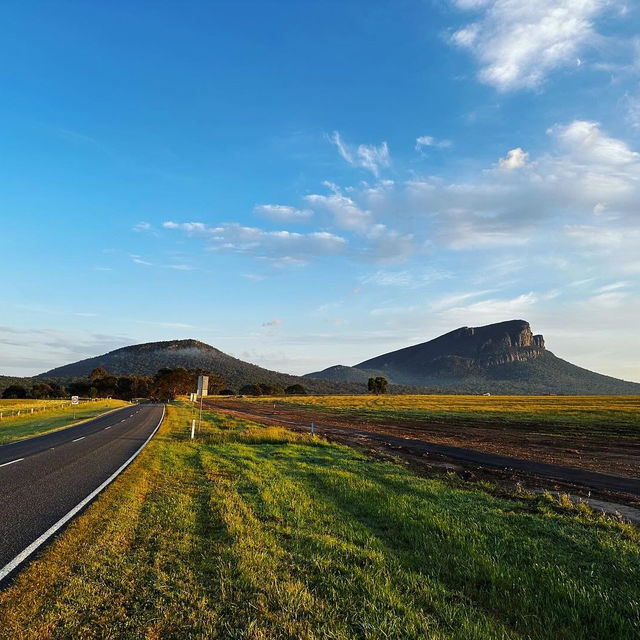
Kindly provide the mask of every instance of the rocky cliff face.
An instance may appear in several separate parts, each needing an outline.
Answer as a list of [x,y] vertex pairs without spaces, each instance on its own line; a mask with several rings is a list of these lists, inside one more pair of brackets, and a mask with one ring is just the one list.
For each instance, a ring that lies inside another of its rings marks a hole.
[[521,320],[514,320],[480,327],[462,327],[428,342],[383,355],[356,365],[357,369],[377,369],[389,372],[405,380],[427,373],[457,377],[478,374],[487,369],[507,363],[528,361],[537,358],[545,352],[544,340],[541,335],[534,335],[528,322]]
[[510,362],[525,361],[539,357],[545,350],[544,339],[542,335],[533,335],[529,323],[522,321],[513,321],[479,328],[468,328],[471,336],[476,336],[482,340],[488,336],[479,346],[477,361],[482,366],[494,366]]
[[534,335],[528,322],[520,319],[479,327],[462,327],[427,342],[384,354],[351,367],[335,367],[308,375],[312,377],[358,382],[366,376],[384,375],[390,382],[400,385],[420,386],[431,392],[435,390],[470,393],[487,392],[497,393],[626,394],[640,394],[640,384],[622,381],[582,369],[557,357],[546,349],[542,335]]

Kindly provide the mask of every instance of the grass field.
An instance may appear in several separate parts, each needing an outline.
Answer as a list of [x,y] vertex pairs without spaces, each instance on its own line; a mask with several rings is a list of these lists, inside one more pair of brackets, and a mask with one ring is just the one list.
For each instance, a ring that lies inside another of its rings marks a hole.
[[56,407],[65,404],[70,404],[70,400],[54,399],[0,399],[0,412],[13,412],[17,410],[29,410],[33,408],[38,410],[46,408]]
[[432,480],[418,477],[400,465],[372,460],[353,450],[274,427],[264,427],[207,412],[198,441],[187,440],[190,408],[172,405],[157,436],[134,463],[39,559],[30,565],[0,597],[0,637],[5,638],[333,638],[555,638],[631,638],[640,635],[640,535],[637,529],[593,515],[588,509],[563,506],[549,497],[500,498],[490,486],[464,485],[457,479]]
[[[62,408],[59,401],[17,400],[0,400],[0,412],[5,403],[26,403],[20,408],[28,411],[33,407],[39,410],[35,413],[25,413],[19,416],[4,417],[0,422],[0,445],[24,438],[63,428],[94,417],[109,410],[128,405],[129,403],[119,400],[110,399],[84,403],[75,407],[75,420],[74,416],[74,408],[67,402]],[[48,408],[51,404],[56,408]],[[37,403],[51,403],[49,404],[35,404]]]
[[373,419],[377,420],[451,422],[487,427],[528,429],[532,427],[539,431],[568,435],[572,433],[632,438],[640,438],[640,396],[496,396],[446,395],[384,395],[380,396],[305,396],[281,398],[245,398],[248,402],[277,403],[329,412],[347,417],[356,417],[360,420]]

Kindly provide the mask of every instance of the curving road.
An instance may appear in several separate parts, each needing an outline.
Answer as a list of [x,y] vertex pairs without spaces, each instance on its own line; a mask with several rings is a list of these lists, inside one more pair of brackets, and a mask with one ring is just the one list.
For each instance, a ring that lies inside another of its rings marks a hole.
[[6,445],[0,447],[0,582],[11,574],[42,544],[69,520],[131,460],[157,430],[164,414],[164,406],[159,403],[126,407],[73,427]]

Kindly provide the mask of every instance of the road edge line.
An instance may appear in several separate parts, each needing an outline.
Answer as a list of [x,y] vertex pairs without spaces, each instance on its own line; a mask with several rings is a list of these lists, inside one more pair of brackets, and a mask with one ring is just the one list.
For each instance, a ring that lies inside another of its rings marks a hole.
[[15,557],[8,563],[0,569],[0,583],[43,544],[108,486],[127,468],[146,446],[158,430],[164,419],[166,412],[166,407],[163,403],[163,410],[162,415],[156,427],[150,435],[134,454],[119,467],[115,472],[93,491],[59,520]]

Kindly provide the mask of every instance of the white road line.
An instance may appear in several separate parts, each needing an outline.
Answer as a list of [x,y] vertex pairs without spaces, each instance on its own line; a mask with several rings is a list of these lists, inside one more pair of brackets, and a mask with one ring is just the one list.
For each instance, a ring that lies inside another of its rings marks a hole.
[[159,428],[165,416],[165,407],[163,404],[163,413],[155,429],[135,453],[108,478],[97,488],[86,497],[50,528],[8,563],[0,569],[0,582],[23,562],[64,525],[80,511],[120,475],[139,454],[155,434]]
[[112,427],[110,426],[106,427],[105,426],[105,430],[109,429]]
[[76,442],[85,438],[85,436],[84,436],[77,438],[73,440],[72,441],[72,442]]
[[12,460],[12,461],[1,464],[0,463],[0,467],[2,467],[10,465],[20,461],[24,460],[24,458],[20,458],[18,459]]

